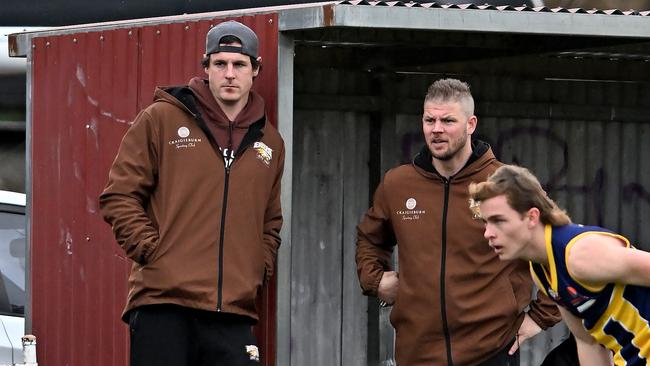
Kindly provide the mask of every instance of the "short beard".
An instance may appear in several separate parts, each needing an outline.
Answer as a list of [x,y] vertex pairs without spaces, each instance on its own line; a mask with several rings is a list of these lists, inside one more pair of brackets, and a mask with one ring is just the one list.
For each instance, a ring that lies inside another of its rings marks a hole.
[[459,145],[457,146],[455,150],[449,150],[441,155],[436,155],[430,148],[431,155],[438,160],[445,161],[446,161],[450,160],[462,150],[467,143],[468,142],[468,138],[466,137],[463,142]]

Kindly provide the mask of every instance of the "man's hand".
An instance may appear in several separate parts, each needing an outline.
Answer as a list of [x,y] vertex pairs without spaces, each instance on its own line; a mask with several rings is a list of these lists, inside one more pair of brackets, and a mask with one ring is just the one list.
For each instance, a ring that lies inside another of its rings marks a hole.
[[393,304],[397,295],[399,283],[398,273],[393,271],[388,271],[383,273],[383,274],[378,287],[378,296],[379,300],[389,305]]
[[536,335],[542,331],[541,327],[531,319],[529,315],[526,313],[524,319],[518,331],[516,336],[516,340],[509,351],[509,355],[513,355],[517,350],[522,343],[528,339]]

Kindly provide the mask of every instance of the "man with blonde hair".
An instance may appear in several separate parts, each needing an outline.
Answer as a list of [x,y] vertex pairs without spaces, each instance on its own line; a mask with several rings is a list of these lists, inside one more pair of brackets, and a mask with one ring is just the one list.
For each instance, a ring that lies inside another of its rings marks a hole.
[[[545,296],[531,300],[533,284],[526,265],[520,262],[504,263],[491,251],[482,235],[482,228],[467,209],[468,187],[471,182],[484,180],[500,165],[488,144],[472,137],[477,125],[477,118],[474,114],[474,101],[467,83],[454,79],[440,79],[430,86],[424,99],[422,115],[423,146],[412,162],[389,170],[375,192],[373,204],[358,226],[356,260],[361,287],[366,295],[377,296],[383,305],[393,305],[389,319],[396,331],[395,354],[399,366],[519,366],[519,344],[560,320],[559,313],[552,301]],[[391,253],[395,245],[399,245],[399,274],[391,267]]]
[[650,353],[650,253],[633,248],[625,237],[600,227],[573,224],[568,216],[544,191],[536,177],[524,168],[505,164],[497,170],[484,182],[470,185],[470,208],[485,224],[485,237],[501,260],[521,259],[529,261],[532,276],[539,288],[558,303],[564,320],[575,337],[581,366],[615,365],[638,366],[648,365]]

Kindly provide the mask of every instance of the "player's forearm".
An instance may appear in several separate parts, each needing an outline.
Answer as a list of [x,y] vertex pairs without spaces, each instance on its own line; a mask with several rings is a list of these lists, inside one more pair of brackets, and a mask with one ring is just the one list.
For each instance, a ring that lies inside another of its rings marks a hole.
[[613,364],[610,351],[609,351],[600,345],[596,343],[588,344],[582,341],[578,338],[576,338],[577,347],[580,364],[582,366],[612,366]]
[[630,250],[626,263],[625,269],[622,274],[624,283],[650,287],[650,276],[647,275],[650,273],[650,253],[640,250]]

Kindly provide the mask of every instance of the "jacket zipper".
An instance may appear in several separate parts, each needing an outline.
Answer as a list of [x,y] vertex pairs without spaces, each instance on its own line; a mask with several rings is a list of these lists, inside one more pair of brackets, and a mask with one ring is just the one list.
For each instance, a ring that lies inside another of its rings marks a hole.
[[206,136],[223,160],[225,173],[224,184],[224,191],[222,208],[220,232],[219,237],[218,271],[217,305],[215,310],[220,313],[222,309],[222,298],[223,276],[223,249],[225,230],[225,225],[227,202],[229,181],[230,169],[230,165],[227,158],[221,150],[212,134],[200,115],[199,113],[193,114],[193,116],[197,124],[202,129]]
[[446,225],[449,201],[449,188],[450,180],[443,177],[444,185],[444,202],[442,220],[442,244],[441,257],[440,280],[441,308],[441,313],[443,329],[446,344],[447,362],[448,366],[453,366],[451,347],[451,342],[446,313],[446,297],[445,284],[446,262],[446,235],[447,227]]
[[223,263],[224,241],[225,228],[226,214],[228,195],[229,182],[230,170],[230,166],[224,157],[224,163],[226,163],[223,201],[221,218],[220,235],[219,249],[218,264],[218,291],[217,312],[221,312],[222,302],[223,274]]
[[[222,312],[223,288],[223,268],[224,246],[225,242],[224,238],[225,234],[226,212],[228,200],[229,185],[229,181],[231,169],[237,157],[241,156],[248,146],[259,137],[259,134],[250,134],[247,132],[240,144],[236,152],[233,151],[231,143],[230,143],[226,154],[221,153],[222,157],[224,161],[225,171],[224,192],[221,219],[219,246],[218,267],[218,289],[217,312]],[[232,140],[232,123],[229,129],[230,136],[230,140]]]
[[221,312],[222,307],[223,274],[223,266],[225,226],[229,187],[229,179],[231,166],[234,161],[235,155],[233,155],[232,146],[232,135],[233,123],[230,121],[228,130],[229,134],[229,141],[227,150],[221,154],[224,160],[225,172],[223,201],[221,218],[219,247],[218,264],[218,291],[217,312]]
[[[251,130],[250,127],[239,147],[237,152],[233,154],[231,142],[229,144],[229,148],[225,157],[212,134],[200,115],[200,114],[190,112],[195,120],[210,142],[220,154],[224,162],[225,169],[224,188],[219,244],[218,267],[218,271],[217,306],[216,311],[221,313],[222,309],[223,296],[222,292],[223,288],[223,262],[226,213],[229,188],[229,180],[231,168],[236,156],[240,156],[247,147],[247,146],[262,136],[259,132],[250,134]],[[233,126],[231,122],[229,129],[229,140],[232,141],[232,130]],[[260,123],[264,124],[266,120],[264,116],[263,119],[255,123],[254,126]],[[194,106],[193,98],[188,101]]]

